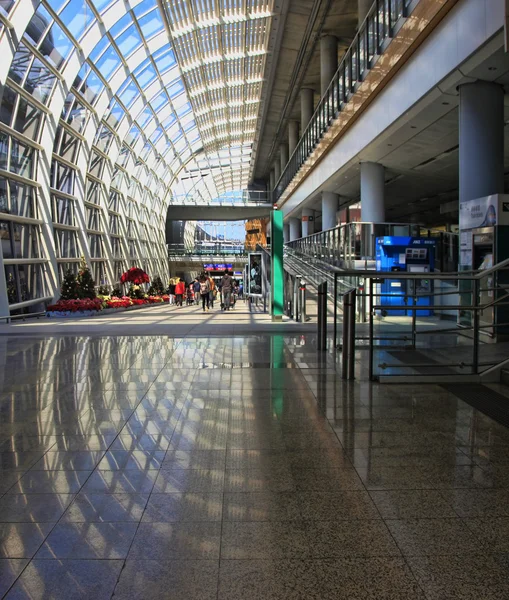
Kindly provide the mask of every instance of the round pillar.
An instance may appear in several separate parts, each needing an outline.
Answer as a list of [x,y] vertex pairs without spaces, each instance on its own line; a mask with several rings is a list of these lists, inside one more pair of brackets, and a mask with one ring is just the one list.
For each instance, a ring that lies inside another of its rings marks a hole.
[[504,92],[502,87],[493,83],[481,81],[460,85],[459,132],[459,198],[460,202],[504,192]]
[[314,233],[314,210],[308,209],[302,209],[302,237],[306,237]]
[[288,146],[285,144],[281,144],[280,147],[280,160],[281,172],[283,172],[288,162]]
[[338,66],[337,39],[335,36],[327,35],[320,38],[320,72],[321,92],[321,96],[323,96],[337,70]]
[[301,224],[300,219],[293,217],[289,219],[289,237],[290,241],[292,241],[300,238],[301,236]]
[[281,174],[281,167],[280,160],[276,160],[273,167],[275,178],[275,186],[276,186],[278,181],[279,181]]
[[299,121],[291,120],[288,125],[288,140],[289,156],[291,157],[297,145],[299,138]]
[[275,174],[274,169],[271,169],[269,177],[270,177],[269,181],[270,191],[273,191],[275,187]]
[[369,10],[373,4],[373,0],[358,0],[358,26],[360,26],[366,17]]
[[303,134],[313,114],[314,110],[314,90],[308,88],[304,88],[300,90],[301,106],[301,135]]
[[337,194],[330,192],[322,192],[322,230],[324,231],[336,227],[336,214],[339,208],[339,197]]
[[377,163],[367,162],[361,163],[361,221],[366,222],[381,223],[385,222],[385,201],[384,197],[385,179],[385,170],[383,165]]
[[290,240],[290,224],[288,223],[284,223],[283,228],[283,241],[284,243],[288,243]]

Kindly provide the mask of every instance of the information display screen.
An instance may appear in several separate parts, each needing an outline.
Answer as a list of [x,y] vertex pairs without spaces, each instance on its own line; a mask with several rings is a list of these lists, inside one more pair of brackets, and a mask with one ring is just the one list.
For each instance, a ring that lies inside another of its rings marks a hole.
[[262,297],[263,293],[262,286],[262,273],[263,265],[261,253],[250,253],[248,257],[248,295],[256,297]]

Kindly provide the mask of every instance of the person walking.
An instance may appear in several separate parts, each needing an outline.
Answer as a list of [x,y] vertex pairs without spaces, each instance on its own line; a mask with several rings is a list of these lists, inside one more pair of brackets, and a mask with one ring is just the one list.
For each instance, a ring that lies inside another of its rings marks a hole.
[[195,305],[199,305],[200,297],[200,282],[196,278],[193,283],[194,298],[195,304]]
[[230,310],[230,306],[232,297],[233,287],[233,280],[230,276],[228,270],[226,270],[221,281],[221,287],[223,302],[224,310]]
[[208,276],[209,286],[210,291],[209,292],[209,303],[211,308],[213,309],[214,307],[214,302],[217,292],[215,283],[212,277]]
[[183,297],[186,291],[185,283],[180,279],[179,279],[176,285],[175,292],[176,298],[176,302],[177,306],[182,307],[183,305]]
[[209,310],[210,298],[210,284],[209,280],[206,275],[202,275],[200,279],[200,296],[202,300],[202,307],[204,312]]
[[175,304],[175,290],[176,286],[174,283],[170,283],[169,286],[168,290],[169,298],[169,304],[171,305]]

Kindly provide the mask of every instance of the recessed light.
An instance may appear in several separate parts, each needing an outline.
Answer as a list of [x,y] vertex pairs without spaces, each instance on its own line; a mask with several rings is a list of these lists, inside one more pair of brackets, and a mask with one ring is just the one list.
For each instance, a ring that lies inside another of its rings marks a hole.
[[392,147],[392,144],[387,144],[388,147]]
[[497,67],[488,67],[488,71],[496,71],[497,69]]
[[418,127],[415,126],[411,126],[411,129],[415,129]]
[[450,104],[449,102],[442,102],[442,104],[446,106]]

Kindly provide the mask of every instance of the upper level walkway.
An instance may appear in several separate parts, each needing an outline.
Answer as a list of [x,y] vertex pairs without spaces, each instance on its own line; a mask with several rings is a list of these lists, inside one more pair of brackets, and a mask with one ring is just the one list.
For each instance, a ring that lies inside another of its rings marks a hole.
[[[275,186],[274,198],[286,216],[294,216],[304,203],[311,209],[316,196],[323,191],[333,192],[347,198],[357,198],[359,193],[359,162],[378,162],[391,171],[388,180],[396,179],[395,193],[409,201],[412,187],[424,196],[438,185],[432,178],[437,171],[435,163],[427,165],[426,161],[450,149],[452,143],[447,144],[458,131],[450,124],[455,122],[454,112],[458,104],[458,86],[479,79],[504,83],[506,65],[503,61],[505,8],[504,0],[419,0],[412,2],[379,3],[380,11],[373,7],[317,107],[313,116]],[[449,178],[442,165],[440,188],[449,189],[458,169],[450,168]],[[431,137],[427,128],[440,121],[442,128]],[[458,155],[454,153],[440,158],[453,160]]]

